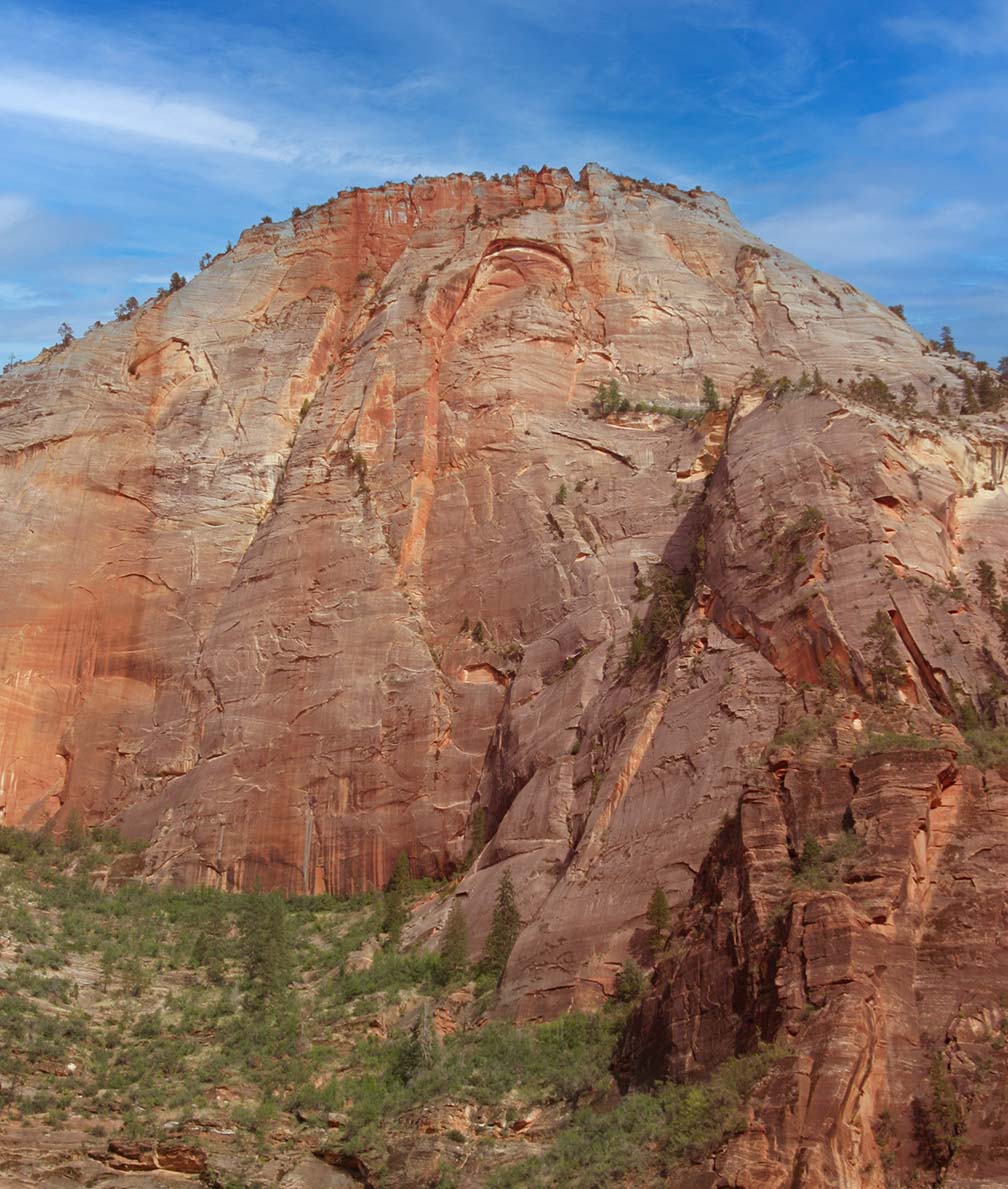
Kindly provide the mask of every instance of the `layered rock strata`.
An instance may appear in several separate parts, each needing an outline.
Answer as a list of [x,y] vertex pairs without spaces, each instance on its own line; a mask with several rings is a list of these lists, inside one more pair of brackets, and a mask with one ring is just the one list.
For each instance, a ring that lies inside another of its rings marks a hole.
[[[737,815],[723,826],[697,877],[682,935],[657,967],[654,989],[633,1016],[616,1064],[625,1083],[667,1076],[692,1077],[761,1040],[782,1046],[782,1058],[752,1105],[751,1126],[712,1162],[697,1186],[884,1186],[900,1184],[994,1185],[1008,1172],[1006,1014],[1008,898],[1004,878],[1008,856],[1008,786],[1002,778],[957,766],[949,751],[895,751],[857,761],[848,768],[789,765],[744,792]],[[810,837],[826,851],[844,838],[844,860],[802,872]],[[940,1090],[950,1093],[958,1119],[926,1120]],[[937,1140],[950,1149],[935,1157]]]
[[[0,809],[6,822],[114,821],[149,841],[147,877],[180,883],[338,893],[383,884],[403,850],[417,873],[451,873],[475,858],[459,889],[478,947],[502,873],[514,874],[525,924],[502,990],[504,1009],[528,1017],[601,1001],[645,932],[643,910],[656,883],[684,906],[726,815],[732,815],[798,684],[817,681],[827,658],[851,696],[873,695],[865,633],[880,608],[899,631],[903,702],[938,734],[953,702],[977,688],[997,630],[989,610],[947,593],[949,574],[966,574],[1002,535],[1004,431],[982,418],[965,427],[909,416],[934,407],[937,388],[958,383],[950,362],[880,304],[747,234],[716,195],[632,182],[588,166],[579,177],[548,170],[493,181],[457,176],[347,193],[288,222],[256,226],[182,290],[0,380],[0,584]],[[878,412],[843,394],[870,373],[907,392],[905,417]],[[775,376],[821,373],[816,394],[774,395],[755,368]],[[630,406],[604,419],[590,411],[597,384],[617,380]],[[656,640],[647,634],[664,582],[684,595]],[[434,938],[446,909],[430,909],[415,921],[413,936]],[[701,408],[704,375],[720,388],[722,411]],[[645,636],[639,665],[625,660]]]

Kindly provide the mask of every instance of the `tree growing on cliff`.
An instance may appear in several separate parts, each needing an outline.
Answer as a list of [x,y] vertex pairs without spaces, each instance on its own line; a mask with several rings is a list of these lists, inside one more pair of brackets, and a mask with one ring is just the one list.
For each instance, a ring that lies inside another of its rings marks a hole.
[[877,701],[887,701],[897,692],[905,674],[905,666],[899,644],[899,638],[888,614],[880,609],[873,618],[866,634],[866,657],[873,680]]
[[921,1156],[942,1179],[957,1151],[966,1125],[965,1113],[958,1099],[955,1087],[940,1054],[935,1053],[929,1073],[929,1099],[914,1098],[912,1104],[913,1121]]
[[485,944],[480,966],[485,973],[496,975],[500,979],[521,929],[521,919],[517,906],[515,890],[510,872],[505,872],[499,886],[489,932]]
[[622,1003],[632,1003],[637,1001],[643,993],[645,988],[645,975],[643,970],[633,958],[628,958],[623,964],[615,982],[615,998]]
[[977,568],[977,585],[983,602],[990,608],[994,608],[997,602],[998,592],[996,574],[992,565],[985,559],[980,559]]
[[646,919],[652,931],[650,942],[653,952],[657,953],[661,946],[664,939],[664,935],[669,926],[671,918],[671,913],[666,894],[660,885],[656,885],[653,891],[646,910]]
[[616,380],[600,382],[596,395],[592,401],[592,413],[597,418],[605,418],[617,412],[629,410],[630,404],[629,400],[623,397]]
[[71,326],[65,321],[59,325],[57,332],[60,346],[64,348],[68,346],[74,340],[75,336]]
[[703,381],[702,399],[705,408],[709,411],[717,411],[720,407],[720,401],[718,392],[713,380],[708,376],[704,376]]
[[118,321],[127,321],[139,308],[139,302],[134,296],[130,296],[125,301],[115,308],[114,314]]
[[453,904],[440,940],[439,951],[442,971],[447,981],[464,971],[468,961],[468,929],[461,903],[457,898]]
[[940,338],[940,350],[944,353],[950,355],[956,355],[957,353],[955,344],[951,329],[948,325],[941,327]]

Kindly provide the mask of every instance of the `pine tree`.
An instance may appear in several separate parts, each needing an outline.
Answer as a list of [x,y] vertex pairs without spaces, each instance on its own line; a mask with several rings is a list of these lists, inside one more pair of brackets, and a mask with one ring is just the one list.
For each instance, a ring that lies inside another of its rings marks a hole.
[[868,661],[878,700],[885,701],[897,690],[905,674],[905,664],[900,649],[898,636],[889,615],[879,609],[871,622],[866,637],[868,648]]
[[510,872],[505,872],[499,886],[489,932],[485,944],[480,966],[486,972],[500,976],[504,970],[521,928],[521,921],[517,906],[515,890]]
[[717,411],[720,407],[719,395],[716,387],[712,379],[708,376],[704,376],[703,381],[703,401],[704,407],[710,411]]
[[653,931],[651,939],[652,950],[656,953],[661,946],[664,933],[670,924],[671,914],[666,894],[661,886],[656,885],[652,893],[646,912],[646,918]]
[[1001,599],[996,612],[996,616],[1002,648],[1008,653],[1008,596]]
[[942,327],[940,334],[940,349],[943,353],[951,355],[957,354],[953,336],[950,327],[946,325]]
[[596,396],[592,399],[592,407],[594,414],[597,418],[604,418],[620,410],[622,404],[629,408],[629,402],[622,397],[617,381],[613,380],[608,382],[600,382]]
[[407,895],[411,878],[411,872],[408,855],[404,850],[398,856],[385,890],[382,930],[390,935],[393,940],[397,940],[403,926],[408,919]]
[[977,585],[983,602],[990,608],[994,608],[998,598],[997,579],[993,566],[986,559],[981,559],[978,564],[977,571]]
[[246,982],[245,1003],[247,1008],[256,1009],[281,998],[288,988],[292,975],[292,959],[287,930],[285,901],[277,891],[266,895],[254,894],[249,896],[240,919],[241,949]]
[[440,941],[439,950],[443,972],[449,979],[465,970],[468,957],[468,928],[460,900],[456,899],[453,903]]
[[647,919],[652,928],[659,932],[663,932],[669,926],[671,915],[667,897],[662,887],[656,885],[651,896],[646,913]]
[[404,1084],[408,1084],[422,1069],[429,1068],[436,1062],[438,1047],[438,1039],[433,1024],[433,1013],[431,1004],[429,999],[422,1004],[418,1018],[411,1031],[409,1038],[400,1043],[399,1050],[392,1064],[392,1075]]

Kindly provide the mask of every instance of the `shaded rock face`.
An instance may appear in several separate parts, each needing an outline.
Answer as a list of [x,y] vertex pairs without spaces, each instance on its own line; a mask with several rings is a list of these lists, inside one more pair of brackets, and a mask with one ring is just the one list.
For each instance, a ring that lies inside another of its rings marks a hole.
[[[1003,945],[1008,919],[1008,786],[1001,777],[956,766],[950,752],[890,752],[843,769],[786,766],[778,779],[744,791],[737,816],[722,828],[698,876],[678,952],[659,962],[653,989],[631,1020],[616,1063],[624,1082],[695,1074],[761,1039],[785,1044],[787,1053],[756,1098],[752,1126],[712,1162],[709,1184],[739,1186],[932,1184],[1001,1184],[1008,1171],[1005,1135],[1005,1002],[1008,956]],[[933,1159],[920,1117],[933,1105],[936,1077],[950,1087],[963,1122],[954,1135],[951,1163]],[[841,878],[818,890],[801,882],[802,839],[835,840],[845,834],[852,840]]]
[[[955,699],[978,687],[996,627],[987,609],[932,598],[934,585],[971,566],[1004,535],[1003,430],[977,421],[968,432],[909,425],[846,400],[840,383],[873,372],[930,409],[937,385],[958,382],[913,330],[874,301],[748,235],[717,196],[635,184],[588,166],[579,178],[546,170],[492,182],[459,176],[346,194],[287,223],[257,226],[181,291],[0,380],[0,621],[0,805],[4,821],[37,826],[78,813],[149,839],[147,877],[180,883],[338,893],[383,884],[403,850],[417,873],[449,873],[478,852],[460,887],[474,947],[480,946],[503,870],[514,875],[524,926],[502,986],[503,1009],[528,1017],[603,1000],[625,956],[645,945],[644,906],[657,883],[680,908],[781,722],[782,706],[831,659],[843,687],[861,697],[874,691],[865,633],[879,608],[892,619],[905,668],[899,697],[937,731]],[[646,622],[663,574],[687,592],[673,642],[626,666],[635,617]],[[643,410],[596,420],[588,411],[598,383],[616,378],[629,402],[691,407],[691,423]],[[746,378],[754,367],[793,377],[818,368],[827,384],[816,396],[769,398]],[[433,904],[415,919],[410,937],[434,938],[448,907]],[[717,382],[725,408],[702,414],[702,376]],[[767,990],[754,1035],[780,1011]]]

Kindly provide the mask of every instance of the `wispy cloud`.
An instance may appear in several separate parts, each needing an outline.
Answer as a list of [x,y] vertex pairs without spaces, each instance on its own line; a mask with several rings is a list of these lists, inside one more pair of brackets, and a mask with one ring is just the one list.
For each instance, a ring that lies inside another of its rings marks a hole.
[[0,281],[0,309],[21,310],[45,307],[49,303],[37,293],[28,287],[17,282]]
[[[796,7],[783,0],[625,0],[619,6],[573,0],[301,0],[297,20],[263,0],[198,5],[189,0],[158,8],[102,2],[0,0],[9,58],[0,77],[0,124],[10,193],[0,193],[0,276],[49,303],[34,312],[1,311],[0,345],[53,341],[55,311],[78,327],[108,314],[131,291],[163,283],[173,269],[190,273],[203,251],[217,249],[266,212],[278,216],[349,186],[456,170],[510,171],[522,163],[579,166],[594,159],[622,172],[722,190],[742,219],[778,244],[890,301],[917,301],[916,314],[928,334],[950,320],[960,341],[981,353],[1005,352],[996,304],[1008,286],[1008,258],[1001,229],[1008,211],[1008,92],[1001,66],[1008,43],[1007,0],[968,0],[955,12],[937,0],[826,0]],[[983,279],[983,301],[966,283]]]
[[886,24],[890,31],[910,43],[939,46],[944,51],[972,57],[999,56],[1008,48],[1008,9],[1003,0],[985,0],[978,5],[955,7],[953,16],[937,16],[922,5],[915,14],[889,20]]
[[4,234],[30,217],[33,209],[31,201],[23,196],[15,194],[0,194],[0,235]]
[[811,262],[835,270],[864,265],[903,263],[918,264],[961,252],[974,239],[976,231],[993,222],[995,215],[980,204],[964,200],[946,203],[930,210],[913,209],[904,194],[872,188],[845,196],[842,201],[832,200],[781,211],[756,222],[755,229],[760,236]]
[[166,96],[139,88],[69,77],[34,70],[14,69],[0,74],[0,113],[84,125],[108,132],[220,152],[246,154],[274,161],[290,160],[288,153],[265,143],[259,130],[250,122],[230,116],[208,104],[199,101]]

